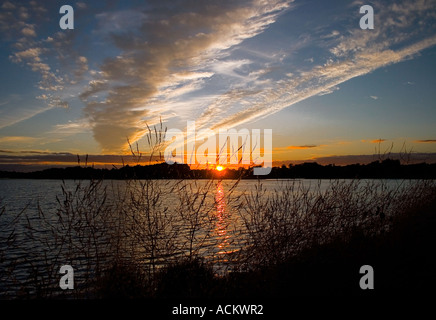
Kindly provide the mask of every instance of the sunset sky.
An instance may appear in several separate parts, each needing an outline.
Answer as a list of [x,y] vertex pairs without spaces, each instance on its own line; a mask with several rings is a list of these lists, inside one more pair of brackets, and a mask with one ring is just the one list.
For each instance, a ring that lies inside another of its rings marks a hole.
[[[145,147],[146,124],[153,126],[161,117],[164,127],[184,130],[188,121],[196,121],[197,128],[273,129],[273,160],[280,162],[311,160],[338,163],[371,158],[374,153],[412,151],[419,159],[436,162],[436,23],[436,0],[394,1],[305,0],[285,1],[276,0],[234,1],[74,1],[0,1],[0,169],[16,168],[19,164],[36,165],[68,164],[80,155],[88,154],[91,162],[108,163],[127,151],[127,139]],[[74,30],[63,30],[59,27],[60,7],[69,3],[74,9]],[[374,30],[359,29],[360,7],[367,3],[374,8]]]

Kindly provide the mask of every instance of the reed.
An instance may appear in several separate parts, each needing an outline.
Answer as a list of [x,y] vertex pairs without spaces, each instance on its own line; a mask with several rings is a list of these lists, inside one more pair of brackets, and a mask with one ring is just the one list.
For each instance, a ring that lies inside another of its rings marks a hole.
[[433,201],[436,196],[436,184],[433,180],[410,181],[402,181],[394,188],[388,186],[385,180],[369,180],[365,181],[357,180],[332,180],[324,191],[320,184],[313,186],[305,185],[299,181],[293,181],[289,182],[268,196],[260,181],[254,192],[246,194],[240,205],[242,219],[246,232],[244,251],[244,265],[251,269],[255,269],[282,263],[290,258],[311,247],[322,245],[340,239],[345,243],[358,234],[370,238],[390,231],[396,220],[407,212]]

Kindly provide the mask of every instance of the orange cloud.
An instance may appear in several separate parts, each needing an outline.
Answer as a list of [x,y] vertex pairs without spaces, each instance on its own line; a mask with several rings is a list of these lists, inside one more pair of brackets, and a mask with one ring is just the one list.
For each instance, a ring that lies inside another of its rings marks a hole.
[[416,140],[413,142],[418,143],[436,143],[436,139],[430,139],[426,140]]
[[371,143],[379,143],[384,142],[387,140],[385,139],[377,139],[375,140],[371,140]]
[[27,143],[34,142],[39,139],[38,138],[25,136],[6,136],[4,137],[0,137],[0,143]]
[[316,148],[320,146],[318,145],[303,145],[299,146],[289,146],[285,148],[291,150],[296,150],[307,149]]
[[273,148],[273,151],[276,153],[280,153],[284,152],[288,150],[303,150],[315,148],[321,147],[326,145],[306,145],[294,146],[290,145],[292,146],[281,147],[277,147]]

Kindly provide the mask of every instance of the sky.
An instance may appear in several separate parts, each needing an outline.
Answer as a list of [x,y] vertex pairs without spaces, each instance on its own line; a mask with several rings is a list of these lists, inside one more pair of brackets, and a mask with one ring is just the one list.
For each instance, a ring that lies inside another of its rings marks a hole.
[[[128,160],[129,143],[147,152],[147,126],[161,125],[168,129],[186,130],[187,121],[195,121],[196,129],[272,129],[272,157],[276,164],[309,161],[340,164],[372,161],[375,154],[406,154],[416,161],[436,162],[436,0],[394,1],[297,0],[147,1],[75,1],[0,1],[0,169],[24,170],[38,166],[61,166],[77,163],[77,154],[96,164],[113,164],[121,154]],[[61,29],[59,22],[64,15],[58,11],[66,3],[74,9],[74,29]],[[365,4],[374,8],[374,29],[360,29],[360,20],[365,15],[358,11]]]

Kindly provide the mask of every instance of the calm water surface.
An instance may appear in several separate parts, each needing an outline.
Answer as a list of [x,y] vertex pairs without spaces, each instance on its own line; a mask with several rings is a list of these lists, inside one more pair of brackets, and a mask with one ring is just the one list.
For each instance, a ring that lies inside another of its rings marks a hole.
[[[46,226],[41,226],[41,216],[38,211],[45,213],[43,219],[55,219],[63,200],[62,185],[66,191],[74,192],[79,182],[68,180],[64,184],[59,180],[42,180],[2,179],[0,183],[0,208],[5,207],[1,217],[0,234],[2,241],[0,245],[0,263],[1,273],[0,292],[10,290],[12,284],[30,280],[32,271],[42,267],[47,268],[47,261],[53,261],[51,257],[59,253],[60,248]],[[205,256],[212,256],[217,262],[226,263],[228,256],[240,249],[243,237],[241,219],[237,209],[241,197],[256,193],[263,197],[279,192],[296,181],[276,180],[263,180],[259,183],[255,180],[243,180],[234,188],[234,182],[227,180],[210,182],[205,180],[183,181],[183,188],[174,188],[180,192],[173,191],[175,183],[181,183],[174,180],[155,180],[152,184],[161,188],[163,197],[159,201],[161,210],[167,214],[168,220],[186,207],[191,205],[194,211],[198,203],[205,202],[203,206],[199,205],[200,210],[206,211],[212,222],[211,231],[198,230],[195,241],[196,248]],[[126,189],[126,181],[104,181],[104,186],[108,189],[106,203],[110,202]],[[191,215],[179,221],[177,239],[171,239],[176,243],[185,243],[189,237],[189,221]],[[330,180],[302,180],[298,182],[301,187],[321,191],[326,190],[330,185]],[[150,254],[139,247],[132,250],[139,259],[150,262]],[[83,263],[94,263],[94,251],[80,258]],[[185,195],[191,195],[197,193],[207,193],[203,200],[199,197],[180,200]],[[395,187],[400,181],[389,181],[388,185]],[[134,245],[135,239],[123,238]],[[102,241],[101,246],[105,245],[103,236],[97,241]],[[202,240],[202,232],[209,235]],[[133,230],[136,225],[122,230]],[[90,182],[82,181],[82,185],[86,186]],[[136,181],[131,183],[140,185],[141,181]],[[137,198],[144,197],[139,191]],[[52,268],[58,268],[61,261],[56,260],[59,264]],[[118,221],[112,222],[117,225],[122,222]],[[137,225],[144,222],[139,219]],[[29,230],[30,225],[36,229]],[[29,233],[34,235],[29,239]],[[165,232],[165,225],[161,229]],[[13,237],[8,238],[13,233]]]

